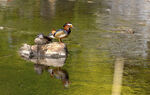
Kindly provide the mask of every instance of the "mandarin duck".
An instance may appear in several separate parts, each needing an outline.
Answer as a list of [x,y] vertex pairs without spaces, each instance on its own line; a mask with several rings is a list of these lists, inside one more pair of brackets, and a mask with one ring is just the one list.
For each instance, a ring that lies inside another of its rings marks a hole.
[[54,38],[59,39],[59,42],[63,42],[62,41],[61,39],[66,38],[71,32],[71,28],[74,26],[70,23],[66,23],[63,25],[63,29],[54,30],[53,29],[49,35],[50,38]]

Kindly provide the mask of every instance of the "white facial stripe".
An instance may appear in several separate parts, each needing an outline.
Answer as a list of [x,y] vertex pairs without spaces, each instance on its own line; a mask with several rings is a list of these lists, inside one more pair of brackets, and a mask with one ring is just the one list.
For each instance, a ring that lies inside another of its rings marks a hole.
[[73,24],[66,24],[70,26]]

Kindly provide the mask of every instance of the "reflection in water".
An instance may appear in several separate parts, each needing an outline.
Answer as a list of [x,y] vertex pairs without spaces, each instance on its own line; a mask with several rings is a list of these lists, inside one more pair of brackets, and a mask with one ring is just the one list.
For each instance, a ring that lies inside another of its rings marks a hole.
[[113,82],[112,91],[112,95],[121,95],[121,90],[122,82],[123,72],[124,62],[124,58],[117,58],[115,63],[114,70]]
[[[48,71],[51,77],[54,77],[61,80],[64,86],[64,87],[68,87],[69,85],[69,76],[67,71],[61,68],[65,63],[66,57],[53,58],[49,57],[48,58],[43,56],[43,54],[41,53],[37,53],[40,55],[38,56],[33,57],[30,59],[29,60],[35,63],[34,66],[34,70],[35,70],[37,74],[41,75],[43,72],[44,71]],[[55,69],[48,68],[51,66],[56,67]],[[37,48],[37,52],[40,52],[40,49]]]
[[48,71],[52,79],[54,76],[56,79],[60,79],[62,82],[64,86],[64,87],[68,87],[70,82],[69,81],[69,75],[67,71],[59,67],[60,68],[57,67],[53,69],[50,69],[49,66],[45,65],[38,64],[34,64],[34,69],[37,74],[41,75],[43,72],[44,71]]
[[34,69],[37,74],[41,75],[42,74],[44,70],[48,70],[48,66],[43,65],[39,64],[34,64]]
[[[106,26],[106,30],[111,30],[110,28],[114,29],[118,28],[119,29],[128,27],[135,30],[135,34],[132,35],[128,34],[114,33],[116,32],[111,33],[114,35],[110,35],[110,40],[111,38],[110,45],[111,49],[110,50],[112,54],[113,55],[118,56],[122,56],[125,58],[117,58],[115,64],[113,81],[112,94],[113,95],[119,95],[121,94],[122,80],[122,76],[124,79],[123,83],[124,83],[122,91],[123,94],[127,93],[127,95],[129,94],[128,92],[136,94],[140,95],[150,95],[148,94],[144,94],[147,90],[143,88],[148,88],[149,86],[146,87],[145,84],[150,84],[147,82],[148,83],[144,82],[148,79],[144,79],[140,77],[144,77],[148,76],[143,74],[144,71],[149,71],[145,69],[146,70],[139,69],[137,68],[142,68],[141,64],[145,63],[140,60],[141,61],[137,60],[143,58],[149,60],[149,52],[146,52],[150,50],[149,44],[150,38],[150,31],[149,33],[150,27],[150,3],[145,0],[106,0],[109,1],[110,9],[110,14],[106,16],[105,16],[107,21],[104,21],[104,22]],[[125,66],[124,65],[124,61],[126,61],[130,63]],[[128,76],[123,76],[123,72],[128,74]],[[96,19],[98,20],[96,21],[102,21],[100,17]],[[141,63],[137,67],[138,62]],[[126,70],[122,68],[130,68]]]
[[[34,64],[34,69],[37,73],[38,74],[42,74],[44,70],[48,71],[49,72],[51,77],[53,77],[53,76],[58,79],[60,79],[63,83],[64,87],[68,87],[69,85],[69,76],[66,70],[61,69],[60,66],[61,68],[64,64],[66,59],[66,57],[59,57],[55,58],[49,57],[43,57],[45,56],[41,53],[39,53],[40,51],[41,50],[37,48],[38,56],[36,55],[30,59],[29,60],[37,64]],[[57,67],[54,69],[49,69],[50,66]]]
[[55,15],[55,8],[56,0],[42,0],[41,5],[41,13],[40,11],[41,16],[48,18],[54,17]]
[[[150,3],[145,0],[105,0],[105,3],[106,1],[108,7],[109,8],[105,9],[110,11],[109,14],[101,15],[101,13],[98,9],[97,12],[100,14],[97,14],[97,18],[96,22],[98,23],[98,28],[103,28],[104,30],[108,30],[112,31],[116,30],[118,31],[107,34],[110,38],[110,42],[108,42],[109,47],[112,47],[108,49],[110,50],[110,51],[114,56],[118,56],[122,55],[122,56],[130,58],[131,57],[137,57],[141,56],[142,58],[146,58],[148,54],[147,53],[146,51],[150,49],[148,48],[147,43],[150,39],[150,31],[149,33],[150,27],[150,7]],[[135,34],[131,35],[132,34],[122,33],[117,33],[121,30],[123,30],[124,29],[131,29],[135,31]],[[101,17],[102,15],[102,19]],[[108,46],[107,47],[104,48],[107,48]]]
[[44,65],[58,67],[62,67],[65,63],[66,58],[64,57],[60,58],[34,58],[30,59],[32,62]]
[[10,47],[14,46],[12,45],[13,41],[12,34],[11,32],[8,32],[8,39],[9,47]]
[[[148,51],[148,55],[147,58],[149,61],[150,57],[150,51]],[[150,50],[150,41],[149,42],[148,40],[147,45]]]
[[60,68],[56,68],[54,69],[48,69],[48,73],[49,72],[51,77],[54,77],[58,79],[61,79],[62,83],[63,83],[64,87],[68,87],[70,82],[69,81],[69,76],[67,71]]
[[[128,43],[128,49],[129,51],[132,47],[133,49],[134,50],[130,52],[133,53],[129,55],[136,54],[140,55],[145,58],[146,58],[147,54],[146,51],[148,50],[147,41],[149,41],[150,39],[150,31],[149,33],[150,27],[150,9],[150,3],[146,0],[114,0],[110,0],[111,2],[110,7],[111,5],[111,10],[108,20],[109,18],[109,23],[111,23],[111,26],[118,27],[129,27],[133,29],[135,29],[136,34],[134,35],[136,36],[132,36],[132,39],[128,37],[130,43]],[[133,44],[132,42],[133,40]],[[133,48],[134,46],[135,48]],[[136,47],[135,46],[136,44]]]

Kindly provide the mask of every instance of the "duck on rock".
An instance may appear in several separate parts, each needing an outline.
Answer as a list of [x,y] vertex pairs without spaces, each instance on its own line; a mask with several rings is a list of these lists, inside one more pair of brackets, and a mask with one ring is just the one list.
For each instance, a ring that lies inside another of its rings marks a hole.
[[66,38],[71,32],[71,28],[74,26],[70,23],[66,23],[62,26],[65,27],[63,29],[53,30],[52,31],[49,35],[50,38],[54,38],[59,39],[59,42],[63,42],[62,41],[61,39]]

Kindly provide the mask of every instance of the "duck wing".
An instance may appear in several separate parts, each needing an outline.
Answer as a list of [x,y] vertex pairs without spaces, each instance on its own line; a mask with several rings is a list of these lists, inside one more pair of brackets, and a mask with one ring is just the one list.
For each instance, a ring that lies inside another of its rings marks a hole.
[[57,30],[54,34],[54,37],[58,38],[62,38],[66,36],[67,36],[67,31],[63,29],[61,29]]

